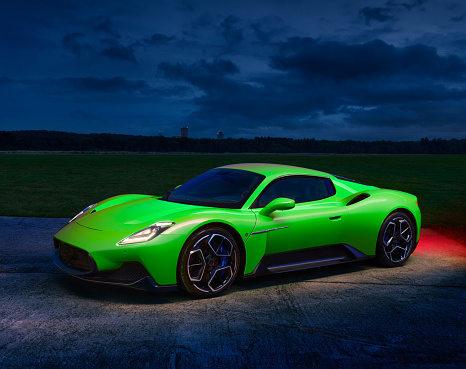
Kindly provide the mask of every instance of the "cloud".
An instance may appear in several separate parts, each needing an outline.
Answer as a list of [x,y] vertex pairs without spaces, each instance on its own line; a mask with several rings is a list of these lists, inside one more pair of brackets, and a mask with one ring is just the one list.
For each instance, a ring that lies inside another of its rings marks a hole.
[[281,18],[277,16],[271,16],[267,17],[264,17],[251,24],[251,28],[259,41],[264,44],[268,44],[272,42],[276,38],[281,36],[287,32],[289,28]]
[[397,20],[397,19],[393,14],[393,12],[400,13],[400,11],[405,10],[411,11],[413,9],[417,8],[421,8],[428,0],[415,0],[408,2],[398,2],[395,0],[388,0],[383,7],[374,7],[366,6],[359,10],[359,14],[364,18],[366,25],[371,26],[374,22],[383,23],[390,21]]
[[244,38],[243,34],[243,30],[237,26],[240,22],[240,19],[232,15],[230,15],[223,20],[220,25],[222,30],[222,35],[226,42],[231,46],[236,46],[242,42]]
[[3,76],[1,77],[0,78],[0,86],[6,86],[10,85],[13,81],[9,78],[5,77],[7,76]]
[[363,7],[359,12],[359,14],[363,16],[365,20],[366,25],[371,25],[373,21],[378,22],[385,22],[389,20],[393,20],[395,18],[390,14],[390,10],[389,8],[381,7]]
[[346,120],[349,123],[356,126],[362,126],[375,127],[379,126],[392,127],[392,129],[403,130],[404,127],[407,131],[410,127],[418,127],[428,129],[437,127],[452,131],[457,130],[464,131],[464,116],[466,116],[466,105],[460,101],[452,100],[446,100],[444,101],[421,101],[412,103],[390,104],[385,105],[372,109],[360,109],[347,115]]
[[190,13],[194,11],[194,9],[193,5],[189,3],[185,0],[182,0],[181,3],[180,7],[182,10]]
[[107,78],[97,78],[93,77],[77,78],[67,78],[63,79],[64,83],[76,90],[84,92],[101,93],[114,93],[123,92],[131,94],[150,95],[153,91],[147,82],[141,80],[131,81],[118,75],[117,77]]
[[175,39],[175,36],[168,36],[163,34],[155,33],[149,38],[144,38],[144,42],[147,44],[154,45],[164,44],[169,42]]
[[392,7],[401,7],[406,9],[406,10],[410,11],[415,8],[422,7],[422,5],[426,4],[428,0],[415,0],[408,2],[398,2],[395,0],[388,0],[386,3],[387,6]]
[[90,77],[83,77],[47,78],[39,79],[13,79],[6,77],[0,77],[0,92],[5,94],[4,96],[19,94],[25,96],[34,95],[33,101],[45,101],[51,96],[54,102],[59,102],[79,101],[78,105],[90,102],[94,103],[98,100],[99,102],[124,104],[137,102],[148,103],[155,103],[160,100],[168,97],[171,99],[185,99],[193,96],[193,91],[192,87],[178,84],[167,86],[158,86],[148,81],[140,79],[129,79],[121,76],[107,77]]
[[[315,129],[323,133],[327,130],[332,130],[340,124],[353,127],[361,126],[384,127],[388,130],[392,127],[407,124],[421,126],[439,124],[442,109],[449,109],[449,119],[455,127],[465,120],[456,106],[465,105],[466,91],[464,87],[466,64],[456,56],[439,56],[434,48],[423,45],[415,45],[407,47],[396,47],[377,40],[362,44],[349,44],[342,42],[329,42],[305,38],[294,37],[278,45],[276,52],[270,59],[270,65],[274,73],[244,80],[237,78],[238,69],[232,61],[225,60],[208,62],[204,60],[190,64],[160,63],[158,70],[167,79],[186,81],[203,92],[192,99],[197,108],[186,118],[200,129],[210,127],[214,124],[232,132],[246,132],[252,128],[291,131]],[[434,114],[431,106],[435,106],[439,111]]]
[[406,83],[414,77],[422,77],[434,79],[438,78],[452,80],[463,80],[466,70],[466,63],[456,56],[451,55],[442,57],[438,55],[435,48],[419,44],[406,47],[396,47],[379,40],[375,40],[361,44],[348,44],[341,42],[331,42],[321,41],[310,38],[293,37],[280,44],[279,52],[271,57],[271,66],[279,70],[293,72],[310,80],[320,78],[335,80],[391,78],[403,79]]
[[215,79],[230,74],[234,74],[239,71],[238,67],[234,63],[229,60],[215,60],[209,63],[205,60],[201,60],[198,62],[190,65],[178,63],[174,65],[164,62],[159,64],[158,69],[169,78],[174,78],[192,80],[196,80],[197,76]]
[[252,25],[251,23],[251,28],[254,32],[256,36],[262,43],[266,44],[270,43],[270,38],[268,33],[264,31],[259,23],[253,23]]
[[[351,2],[340,0],[330,7],[299,1],[284,12],[281,2],[265,2],[249,5],[246,10],[233,3],[180,0],[175,4],[164,2],[97,2],[92,6],[84,2],[54,0],[40,5],[30,0],[8,4],[1,15],[3,58],[0,82],[4,105],[9,105],[12,95],[25,106],[50,102],[48,113],[57,109],[87,110],[99,109],[100,102],[123,109],[139,109],[147,103],[145,114],[161,114],[171,122],[182,116],[201,126],[225,125],[225,131],[252,132],[258,127],[264,132],[281,126],[284,135],[321,126],[324,133],[336,121],[356,127],[359,122],[366,127],[389,125],[389,117],[406,124],[419,125],[438,119],[442,128],[441,111],[453,122],[459,122],[460,105],[465,104],[465,34],[459,23],[464,22],[464,3],[456,1],[434,4],[419,0],[385,0],[377,2]],[[437,115],[429,109],[430,104],[440,111]],[[291,35],[303,36],[286,39]],[[153,100],[161,103],[154,107]]]
[[229,88],[234,88],[235,82],[226,78],[227,75],[232,75],[238,73],[239,71],[238,67],[229,60],[215,60],[210,63],[204,60],[200,60],[199,62],[189,65],[180,63],[172,64],[164,62],[159,64],[158,69],[159,72],[166,77],[172,79],[184,80],[205,91],[211,93],[227,90]]
[[116,38],[120,38],[120,35],[112,21],[108,18],[107,18],[98,17],[93,20],[94,25],[93,26],[93,31],[97,33],[106,35],[108,37]]
[[64,49],[69,51],[79,59],[88,61],[96,58],[99,54],[109,59],[127,61],[133,63],[137,63],[132,46],[125,46],[113,39],[104,39],[100,40],[101,50],[99,51],[88,43],[81,42],[87,36],[79,32],[73,32],[65,35],[62,40],[62,45]]
[[95,57],[96,53],[95,49],[91,46],[80,41],[81,39],[86,38],[84,34],[77,32],[69,33],[64,36],[62,40],[62,45],[64,49],[69,51],[73,54],[78,58],[87,60]]
[[463,21],[466,15],[466,14],[460,14],[462,15],[454,16],[450,17],[450,20],[454,22],[459,22]]
[[109,39],[100,40],[102,45],[103,43],[104,47],[100,52],[100,54],[110,59],[126,61],[133,63],[137,63],[136,57],[135,57],[133,48],[130,46],[125,46],[114,40]]
[[189,38],[204,38],[208,34],[212,32],[218,32],[218,26],[216,17],[210,13],[206,11],[191,21],[186,25],[182,31],[183,35]]
[[320,109],[326,102],[324,96],[330,98],[322,89],[304,92],[305,86],[300,82],[296,83],[280,76],[271,77],[258,80],[252,80],[245,83],[233,79],[239,68],[229,60],[219,60],[211,62],[202,61],[191,64],[175,64],[163,63],[159,64],[159,70],[166,78],[187,81],[205,93],[195,98],[194,102],[200,108],[188,118],[206,125],[212,122],[221,122],[232,120],[239,126],[247,127],[256,120],[268,120],[271,125],[277,124],[276,118],[283,119],[286,115],[289,129],[291,126],[291,120],[298,114],[307,114],[310,109]]

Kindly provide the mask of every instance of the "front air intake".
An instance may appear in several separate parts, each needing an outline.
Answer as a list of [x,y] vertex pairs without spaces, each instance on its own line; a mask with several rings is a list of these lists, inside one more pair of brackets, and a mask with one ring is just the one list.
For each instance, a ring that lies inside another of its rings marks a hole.
[[100,282],[116,284],[127,284],[127,285],[135,283],[148,276],[149,275],[145,268],[138,262],[126,262],[118,269],[113,271],[107,272],[99,272],[98,274],[89,276],[82,276],[79,278],[86,280],[97,282]]
[[82,273],[90,273],[94,271],[94,266],[95,264],[91,256],[85,251],[79,248],[70,245],[55,239],[54,241],[55,245],[55,252],[57,253],[60,260],[65,266],[77,272]]

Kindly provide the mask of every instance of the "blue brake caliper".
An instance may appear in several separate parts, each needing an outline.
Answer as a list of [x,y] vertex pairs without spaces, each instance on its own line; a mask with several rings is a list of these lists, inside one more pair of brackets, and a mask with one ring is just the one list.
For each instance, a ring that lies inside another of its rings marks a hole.
[[[222,267],[227,265],[228,261],[228,257],[224,256],[226,257],[221,257],[221,265]],[[219,251],[220,251],[221,254],[226,253],[226,248],[225,250],[224,246],[221,246]],[[223,270],[219,272],[220,276],[223,277],[225,275],[226,271],[227,270]]]

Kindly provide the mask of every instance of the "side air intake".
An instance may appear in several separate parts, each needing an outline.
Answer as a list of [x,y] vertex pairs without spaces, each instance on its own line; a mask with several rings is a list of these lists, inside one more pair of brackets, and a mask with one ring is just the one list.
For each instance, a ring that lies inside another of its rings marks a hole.
[[366,193],[363,193],[359,195],[350,200],[346,205],[347,206],[349,206],[359,202],[369,197],[370,197],[370,195]]

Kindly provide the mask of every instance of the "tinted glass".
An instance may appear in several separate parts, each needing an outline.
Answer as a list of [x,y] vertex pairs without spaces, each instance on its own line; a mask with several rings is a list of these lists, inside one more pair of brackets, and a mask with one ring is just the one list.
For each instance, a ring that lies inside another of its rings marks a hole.
[[278,180],[269,185],[257,201],[255,207],[263,208],[271,201],[277,198],[281,197],[293,199],[297,203],[319,200],[330,196],[335,193],[332,184],[329,179],[316,177],[288,177]]
[[235,169],[213,169],[194,178],[171,192],[166,201],[197,205],[231,208],[240,208],[258,185],[263,180],[264,176],[252,172]]

